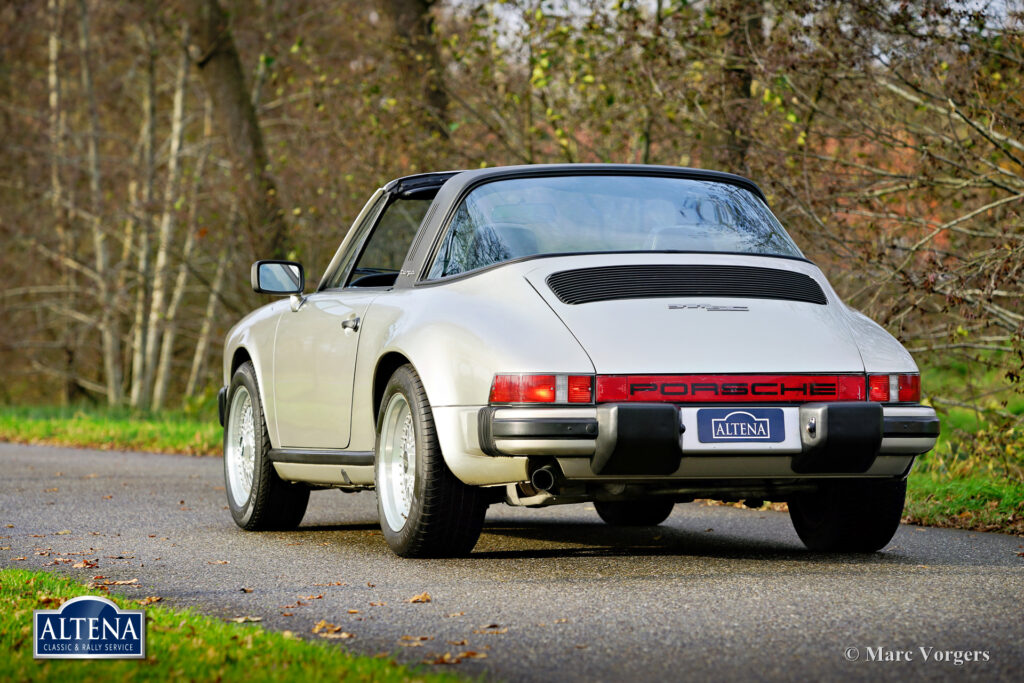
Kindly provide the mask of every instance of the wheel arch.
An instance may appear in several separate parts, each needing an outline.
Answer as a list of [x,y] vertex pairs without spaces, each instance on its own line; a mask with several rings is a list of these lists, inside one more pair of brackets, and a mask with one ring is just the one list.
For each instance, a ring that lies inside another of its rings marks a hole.
[[378,360],[374,371],[372,389],[373,420],[376,425],[379,414],[381,404],[388,381],[394,372],[399,368],[407,364],[414,366],[405,354],[397,351],[389,351],[381,356]]

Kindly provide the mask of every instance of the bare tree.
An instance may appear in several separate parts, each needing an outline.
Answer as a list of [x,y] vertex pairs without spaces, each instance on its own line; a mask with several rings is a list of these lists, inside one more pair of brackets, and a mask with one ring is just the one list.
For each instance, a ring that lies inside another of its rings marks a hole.
[[92,73],[88,0],[79,0],[80,20],[80,53],[83,91],[86,99],[88,116],[88,131],[86,136],[88,173],[92,216],[91,220],[95,265],[95,281],[98,291],[100,314],[98,324],[101,340],[106,396],[109,405],[119,404],[123,394],[121,378],[121,361],[119,319],[114,300],[106,230],[103,219],[103,209],[101,175],[99,159],[99,119]]
[[276,184],[271,174],[263,137],[230,28],[228,17],[217,0],[181,0],[182,9],[191,29],[189,52],[197,67],[213,107],[214,115],[225,137],[234,162],[237,181],[243,190],[256,250],[269,256],[284,257],[288,250],[288,227],[280,207]]
[[421,101],[415,105],[425,128],[434,131],[439,137],[447,139],[449,135],[448,122],[448,96],[444,86],[443,71],[432,12],[435,0],[386,0],[385,6],[392,20],[397,48],[400,84],[410,89],[414,84],[421,84]]
[[[182,172],[182,155],[185,121],[185,103],[190,62],[187,54],[182,51],[175,84],[167,175],[163,198],[163,207],[159,227],[153,277],[152,291],[146,336],[141,397],[139,407],[149,407],[158,363],[160,346],[166,322],[168,289],[170,285],[170,251],[174,234],[180,183]],[[187,44],[188,30],[186,26],[185,35]]]

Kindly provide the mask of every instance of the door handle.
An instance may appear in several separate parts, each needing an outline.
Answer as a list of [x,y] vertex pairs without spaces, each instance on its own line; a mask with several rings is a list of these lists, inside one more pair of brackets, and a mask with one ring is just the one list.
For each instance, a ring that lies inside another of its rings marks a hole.
[[353,332],[358,331],[360,323],[360,317],[353,317],[342,321],[341,325],[344,330]]

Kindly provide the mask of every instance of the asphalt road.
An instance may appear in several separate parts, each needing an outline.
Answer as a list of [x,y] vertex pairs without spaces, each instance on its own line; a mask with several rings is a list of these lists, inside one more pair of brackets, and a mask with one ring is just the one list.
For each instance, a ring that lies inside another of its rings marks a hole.
[[[488,656],[451,667],[463,673],[513,681],[592,681],[717,679],[1020,679],[1024,655],[1024,539],[1009,536],[903,526],[885,551],[869,556],[829,556],[805,551],[784,514],[696,504],[680,505],[661,528],[625,531],[605,527],[589,504],[529,511],[493,505],[484,534],[468,559],[416,561],[393,557],[379,534],[373,493],[314,492],[303,526],[297,532],[248,533],[235,527],[226,508],[220,459],[0,445],[0,566],[53,570],[85,582],[100,574],[112,580],[138,579],[138,585],[115,588],[130,597],[160,595],[171,606],[191,606],[216,617],[259,616],[266,627],[306,634],[323,618],[356,635],[338,646],[364,653],[392,652],[409,664],[448,652],[478,651]],[[987,651],[988,662],[933,661],[937,652]],[[910,650],[912,662],[866,661],[896,650]],[[425,591],[433,598],[427,605],[408,602]],[[98,562],[95,568],[72,568],[82,559]],[[919,648],[932,648],[927,662]]]

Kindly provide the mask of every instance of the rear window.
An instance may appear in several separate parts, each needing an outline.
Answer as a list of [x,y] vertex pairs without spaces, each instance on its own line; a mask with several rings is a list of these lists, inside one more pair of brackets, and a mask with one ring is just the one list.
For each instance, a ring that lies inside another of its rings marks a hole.
[[801,257],[801,252],[765,204],[747,189],[720,182],[660,177],[583,175],[499,180],[474,188],[456,210],[430,269],[429,280],[468,272],[514,259],[536,255],[605,252],[709,252]]

